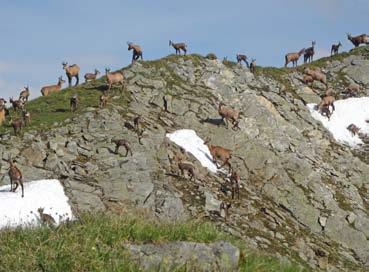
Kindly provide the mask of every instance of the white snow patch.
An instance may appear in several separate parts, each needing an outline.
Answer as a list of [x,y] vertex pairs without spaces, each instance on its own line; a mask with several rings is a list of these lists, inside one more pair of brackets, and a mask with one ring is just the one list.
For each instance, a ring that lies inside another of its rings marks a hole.
[[68,203],[68,197],[65,195],[63,187],[58,180],[37,180],[39,181],[24,182],[24,198],[21,197],[21,189],[19,186],[16,192],[9,192],[10,188],[10,185],[2,186],[0,188],[0,228],[8,227],[27,226],[36,226],[41,224],[38,210],[39,207],[44,208],[44,213],[51,215],[55,220],[57,224],[68,219],[73,219],[72,211],[70,206]]
[[354,124],[360,128],[360,132],[365,134],[369,134],[369,124],[364,121],[369,119],[369,97],[362,97],[360,98],[351,98],[342,100],[338,100],[334,102],[335,110],[332,115],[329,122],[327,117],[323,116],[317,111],[313,108],[317,105],[315,104],[309,104],[307,105],[313,118],[320,121],[326,129],[327,128],[333,135],[333,136],[337,141],[348,145],[354,147],[363,143],[361,139],[357,135],[353,136],[351,134],[347,129],[350,124]]
[[204,143],[204,141],[198,136],[194,130],[186,129],[181,129],[183,130],[178,130],[172,133],[165,134],[170,140],[183,148],[194,156],[200,161],[201,165],[207,168],[212,172],[217,172],[218,170],[216,166],[212,161],[212,157],[208,148]]

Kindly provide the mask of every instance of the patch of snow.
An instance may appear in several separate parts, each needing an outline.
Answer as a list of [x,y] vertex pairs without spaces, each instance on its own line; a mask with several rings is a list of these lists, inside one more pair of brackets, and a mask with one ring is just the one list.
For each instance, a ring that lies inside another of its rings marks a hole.
[[19,186],[16,192],[9,192],[10,188],[10,185],[0,186],[0,228],[8,227],[27,226],[36,226],[41,224],[38,210],[40,208],[44,208],[44,213],[51,215],[57,224],[64,221],[73,219],[72,211],[70,206],[68,203],[68,198],[64,192],[64,188],[58,180],[37,180],[39,181],[24,182],[24,198],[21,197],[21,189]]
[[350,131],[347,130],[347,128],[350,124],[354,124],[360,128],[360,132],[365,134],[369,134],[369,124],[365,120],[369,120],[369,97],[363,97],[359,98],[350,98],[342,100],[338,100],[334,102],[335,110],[332,115],[329,122],[327,117],[323,116],[317,111],[314,109],[317,104],[308,104],[307,106],[313,118],[321,122],[325,128],[326,128],[331,132],[333,136],[338,142],[346,144],[353,147],[363,144],[362,140],[357,136],[359,135],[352,136]]
[[183,130],[178,130],[172,133],[165,134],[171,141],[180,146],[188,152],[192,154],[196,159],[200,161],[201,165],[207,168],[212,172],[217,172],[218,170],[216,166],[212,161],[212,157],[208,148],[204,143],[204,141],[198,136],[194,130],[186,129],[181,129]]

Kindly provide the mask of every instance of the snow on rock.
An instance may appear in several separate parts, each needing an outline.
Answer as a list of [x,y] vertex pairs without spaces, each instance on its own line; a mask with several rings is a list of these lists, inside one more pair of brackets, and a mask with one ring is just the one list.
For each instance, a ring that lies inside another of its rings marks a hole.
[[212,157],[208,148],[204,143],[204,140],[197,136],[196,132],[194,130],[186,129],[181,129],[183,130],[178,130],[172,133],[169,133],[166,135],[171,141],[180,146],[193,155],[196,159],[200,161],[201,165],[209,169],[210,171],[215,173],[218,170],[216,166],[212,161]]
[[349,145],[353,147],[363,143],[361,139],[357,135],[353,136],[351,134],[347,129],[350,124],[354,124],[360,128],[360,132],[365,134],[369,134],[369,124],[365,120],[369,120],[369,97],[363,97],[361,98],[351,98],[342,100],[338,100],[334,102],[335,110],[332,115],[329,122],[327,117],[323,116],[317,111],[313,108],[317,105],[315,104],[309,104],[307,105],[313,118],[320,121],[323,125],[326,128],[332,133],[334,138],[339,142]]
[[68,203],[68,198],[64,192],[64,188],[58,180],[37,180],[39,181],[25,182],[24,185],[24,198],[21,197],[21,190],[19,186],[16,192],[9,192],[10,188],[10,185],[2,186],[0,188],[0,228],[22,226],[36,226],[41,224],[38,211],[39,207],[44,208],[44,213],[51,215],[55,220],[57,224],[68,219],[73,219],[72,211],[70,206]]

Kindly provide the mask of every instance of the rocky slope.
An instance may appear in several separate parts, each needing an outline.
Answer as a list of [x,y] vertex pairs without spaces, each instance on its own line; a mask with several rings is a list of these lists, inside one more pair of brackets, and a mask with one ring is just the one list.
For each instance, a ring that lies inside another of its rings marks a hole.
[[[0,155],[3,159],[1,173],[7,173],[7,157],[12,154],[27,180],[54,178],[61,180],[76,212],[113,210],[122,211],[139,207],[150,210],[160,219],[181,220],[191,217],[212,220],[224,230],[245,240],[252,247],[283,257],[287,257],[316,269],[341,270],[366,270],[369,266],[369,170],[365,152],[352,150],[335,142],[331,135],[311,117],[305,104],[319,101],[321,84],[314,83],[314,90],[301,83],[301,69],[295,71],[272,68],[258,69],[256,75],[232,63],[224,63],[193,55],[185,57],[170,56],[157,61],[137,63],[123,70],[129,84],[125,90],[128,108],[120,103],[119,94],[112,98],[109,109],[85,108],[79,115],[54,125],[51,129],[43,132],[32,130],[24,133],[23,137],[15,137],[10,133],[4,133],[1,138]],[[191,181],[179,176],[177,167],[170,162],[178,147],[166,138],[164,134],[183,128],[193,129],[203,139],[209,136],[214,144],[234,149],[232,165],[242,175],[240,199],[231,200],[229,185],[222,175],[208,172],[191,154],[186,154],[196,167],[197,181]],[[365,47],[356,51],[311,64],[325,68],[330,83],[338,91],[350,81],[369,85],[369,62]],[[243,112],[239,131],[227,129],[219,120],[215,101],[222,101]],[[114,153],[115,146],[110,139],[124,138],[132,143],[133,156],[124,157],[124,147],[118,155]],[[145,128],[141,145],[128,124],[139,114],[143,119]],[[227,221],[219,215],[219,205],[221,201],[232,202]],[[168,112],[163,110],[163,95],[168,100]],[[10,184],[4,175],[1,184]],[[97,93],[101,83],[96,83]]]

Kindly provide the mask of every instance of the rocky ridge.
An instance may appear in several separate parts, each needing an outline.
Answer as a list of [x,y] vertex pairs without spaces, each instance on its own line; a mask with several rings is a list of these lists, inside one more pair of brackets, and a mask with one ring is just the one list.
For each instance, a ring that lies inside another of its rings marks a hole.
[[[27,180],[58,178],[63,184],[76,212],[113,210],[118,212],[139,207],[151,211],[155,216],[164,220],[183,220],[190,217],[211,219],[224,230],[245,240],[250,246],[307,264],[313,268],[334,271],[351,269],[364,271],[369,265],[369,178],[369,171],[365,153],[352,151],[347,147],[336,143],[330,134],[310,116],[305,104],[319,101],[323,87],[316,83],[310,88],[301,83],[301,70],[258,69],[256,75],[237,65],[192,55],[185,57],[168,57],[157,61],[137,63],[123,70],[128,82],[126,92],[130,93],[129,109],[124,108],[113,100],[109,109],[86,108],[83,113],[63,122],[44,132],[28,131],[20,139],[7,133],[1,137],[0,156],[3,160],[0,173],[5,174],[7,170],[6,160],[11,153]],[[183,128],[194,129],[203,139],[210,135],[213,143],[235,150],[232,165],[241,175],[241,196],[233,201],[228,220],[222,217],[218,208],[221,201],[231,201],[229,185],[222,175],[210,174],[188,153],[188,157],[196,166],[197,180],[193,181],[180,177],[176,166],[170,163],[173,154],[178,148],[166,138],[164,134]],[[366,54],[353,54],[339,60],[331,60],[324,63],[329,82],[338,91],[349,82],[369,84],[369,61]],[[228,130],[220,123],[215,101],[222,101],[243,112],[239,131]],[[131,141],[133,156],[124,157],[124,150],[114,154],[115,145],[110,141],[115,138],[123,138]],[[145,131],[140,145],[136,135],[128,126],[136,115],[142,116]],[[163,110],[163,95],[168,102],[168,112]],[[3,175],[1,184],[9,184],[7,176]]]

